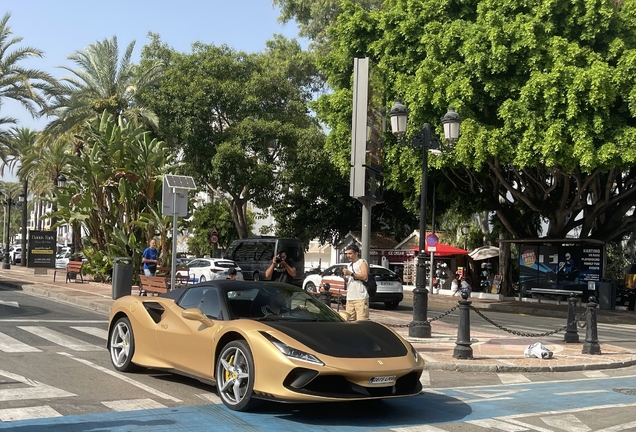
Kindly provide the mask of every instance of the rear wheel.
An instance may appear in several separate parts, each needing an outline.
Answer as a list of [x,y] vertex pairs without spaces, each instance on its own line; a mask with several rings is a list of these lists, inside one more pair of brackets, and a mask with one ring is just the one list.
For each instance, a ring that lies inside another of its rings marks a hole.
[[135,345],[134,336],[131,324],[127,317],[122,317],[116,322],[111,331],[109,345],[111,361],[115,369],[122,372],[131,372],[140,368],[133,364],[132,361],[135,349]]
[[216,362],[216,377],[217,389],[219,396],[223,402],[229,409],[237,411],[245,411],[255,406],[257,401],[253,399],[254,371],[254,363],[251,351],[245,340],[236,340],[227,344],[222,350]]
[[261,279],[259,272],[255,272],[253,275],[253,280],[256,281],[260,281]]
[[205,276],[203,275],[202,274],[199,280],[199,282],[205,282],[206,280]]
[[388,302],[384,302],[386,310],[392,310],[397,308],[399,304],[399,302],[397,301],[386,301]]
[[307,282],[307,283],[305,286],[305,290],[308,292],[313,293],[317,292],[317,290],[315,284],[312,282]]

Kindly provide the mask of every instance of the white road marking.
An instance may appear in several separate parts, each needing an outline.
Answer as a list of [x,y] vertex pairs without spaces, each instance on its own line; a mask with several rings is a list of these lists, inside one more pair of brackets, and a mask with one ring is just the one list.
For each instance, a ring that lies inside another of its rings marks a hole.
[[85,324],[89,324],[108,323],[108,320],[76,320],[72,319],[60,320],[52,320],[30,319],[0,319],[0,322],[10,322],[33,323],[64,323]]
[[530,430],[526,427],[521,426],[508,423],[503,421],[492,419],[486,419],[482,420],[467,421],[466,423],[478,426],[484,428],[488,430],[498,430],[508,432],[517,432],[526,431]]
[[445,430],[428,425],[423,425],[419,426],[413,426],[409,427],[397,428],[390,429],[391,431],[398,432],[445,432]]
[[596,431],[598,432],[618,432],[626,430],[632,430],[636,429],[636,421],[634,422],[626,423],[621,425],[617,425],[604,429]]
[[0,370],[0,375],[10,379],[27,385],[29,387],[13,388],[8,388],[0,390],[0,402],[19,400],[44,399],[76,396],[75,394],[41,383],[7,371]]
[[609,392],[606,390],[587,390],[585,391],[577,391],[567,392],[555,393],[555,395],[559,396],[568,395],[583,394],[602,393]]
[[503,384],[511,384],[528,383],[532,381],[525,376],[526,375],[521,374],[517,374],[509,373],[511,374],[506,374],[500,373],[502,374],[497,374],[499,379],[502,383]]
[[18,302],[14,301],[6,301],[0,300],[0,305],[3,305],[13,307],[19,307],[19,306]]
[[15,339],[7,335],[0,333],[0,350],[6,353],[27,352],[41,352],[41,350],[26,344]]
[[479,399],[466,399],[456,398],[456,400],[449,401],[444,403],[451,405],[458,404],[456,405],[463,404],[461,405],[468,404],[482,402],[487,402],[505,400],[511,400],[514,398],[510,397],[497,397],[499,398]]
[[151,399],[136,399],[132,400],[105,401],[101,403],[114,411],[120,412],[140,410],[156,409],[161,408],[166,408],[166,406],[162,404]]
[[516,420],[509,418],[508,417],[505,421],[521,427],[524,427],[530,430],[538,432],[555,432],[551,429],[544,428],[537,426],[536,426],[529,424]]
[[589,378],[605,378],[609,376],[609,375],[601,371],[585,371],[584,370],[583,375]]
[[222,402],[220,398],[216,394],[212,393],[205,393],[203,394],[197,394],[196,396],[202,399],[210,402],[214,404],[221,404]]
[[541,417],[541,420],[549,426],[555,427],[563,430],[569,432],[587,432],[592,430],[573,414],[566,414],[564,415],[553,416],[547,417]]
[[85,352],[90,351],[101,351],[105,350],[105,347],[99,347],[50,329],[39,326],[19,326],[17,327],[56,344],[72,350]]
[[37,407],[28,407],[20,408],[0,409],[0,421],[5,422],[41,418],[59,417],[63,416],[49,406],[39,406]]
[[[488,400],[497,400],[502,397],[507,396],[514,395],[514,394],[528,391],[531,389],[519,389],[505,390],[495,389],[473,390],[467,390],[463,389],[458,391],[469,395]],[[461,398],[461,397],[457,399],[467,400],[467,398]]]
[[430,379],[430,373],[427,371],[423,371],[423,372],[420,378],[420,383],[425,387],[430,387],[431,384]]
[[114,371],[95,364],[87,360],[76,357],[69,353],[59,352],[58,354],[68,357],[83,364],[105,373],[121,380],[139,388],[152,394],[157,397],[164,399],[169,400],[176,402],[183,402],[179,399],[162,392],[144,384],[138,382],[126,376]]
[[108,331],[104,329],[94,327],[72,326],[70,328],[89,334],[105,340],[107,340],[108,336]]

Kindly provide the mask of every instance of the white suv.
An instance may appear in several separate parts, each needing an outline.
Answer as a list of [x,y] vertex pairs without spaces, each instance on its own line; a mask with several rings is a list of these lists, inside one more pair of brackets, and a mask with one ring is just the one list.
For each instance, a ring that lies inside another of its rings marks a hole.
[[21,262],[22,254],[21,250],[22,252],[21,246],[11,246],[9,249],[9,257],[10,263],[16,265],[14,264],[19,263]]
[[[370,269],[371,275],[376,279],[377,289],[376,295],[370,298],[370,302],[384,302],[386,309],[395,309],[403,299],[403,287],[397,274],[390,270],[378,265],[371,264]],[[329,283],[330,289],[329,291],[334,298],[340,296],[341,301],[346,300],[346,290],[344,290],[344,280],[341,275],[342,268],[347,267],[348,263],[340,263],[329,267],[320,274],[312,274],[306,277],[302,286],[307,292],[323,292],[322,288],[325,283]]]

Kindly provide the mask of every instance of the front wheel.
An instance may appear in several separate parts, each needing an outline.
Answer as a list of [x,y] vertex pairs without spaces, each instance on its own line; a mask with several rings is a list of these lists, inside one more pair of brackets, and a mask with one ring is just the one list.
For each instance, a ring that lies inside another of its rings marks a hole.
[[245,340],[236,340],[227,344],[223,349],[216,362],[216,379],[217,389],[219,396],[223,402],[229,409],[237,411],[246,411],[253,407],[257,402],[253,397],[254,373],[254,363],[250,348]]
[[261,280],[260,275],[258,272],[255,272],[253,275],[253,280],[255,281],[259,281]]
[[135,349],[135,345],[134,336],[131,324],[127,317],[123,317],[117,320],[111,331],[109,345],[111,361],[115,369],[122,372],[131,372],[138,369],[138,366],[134,365],[132,361]]

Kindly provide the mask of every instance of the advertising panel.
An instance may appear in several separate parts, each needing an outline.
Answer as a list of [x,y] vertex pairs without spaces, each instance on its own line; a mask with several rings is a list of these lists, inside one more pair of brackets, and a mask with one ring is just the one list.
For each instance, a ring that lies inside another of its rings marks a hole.
[[55,265],[57,246],[57,238],[56,231],[42,231],[30,230],[28,237],[28,255],[27,266],[35,268],[49,268],[54,269]]
[[521,244],[519,260],[519,283],[522,294],[535,288],[541,288],[582,291],[584,296],[593,295],[598,286],[602,273],[602,250],[601,246],[575,245],[539,245]]

